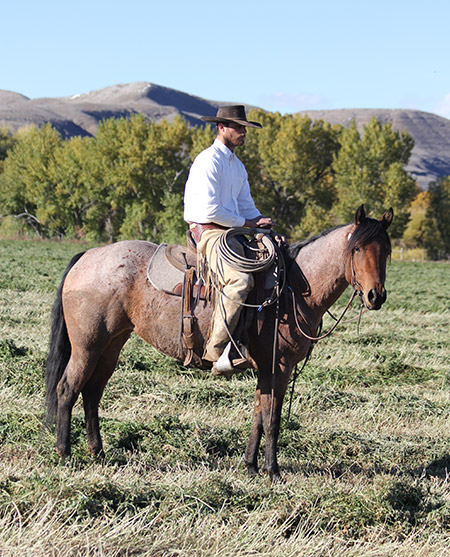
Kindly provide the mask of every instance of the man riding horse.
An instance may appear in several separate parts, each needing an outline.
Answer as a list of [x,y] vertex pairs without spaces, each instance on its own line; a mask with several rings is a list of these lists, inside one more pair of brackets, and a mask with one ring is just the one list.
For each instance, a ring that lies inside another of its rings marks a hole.
[[[198,155],[193,162],[185,188],[184,203],[184,217],[196,241],[198,254],[206,261],[208,269],[214,273],[220,281],[221,289],[220,303],[216,303],[214,314],[204,352],[203,359],[212,363],[213,373],[225,369],[228,373],[248,367],[248,363],[241,351],[237,351],[235,342],[230,342],[231,337],[237,326],[242,308],[250,291],[255,284],[251,273],[236,270],[225,261],[219,259],[217,248],[218,242],[227,229],[234,227],[259,228],[271,229],[273,225],[272,218],[262,215],[256,207],[251,195],[247,172],[244,165],[234,153],[235,148],[244,145],[247,127],[262,128],[261,124],[247,120],[244,106],[240,105],[219,107],[215,117],[202,117],[205,122],[217,123],[217,136],[213,144]],[[244,257],[244,247],[233,237],[231,241],[233,251]],[[222,356],[221,363],[217,363]]]

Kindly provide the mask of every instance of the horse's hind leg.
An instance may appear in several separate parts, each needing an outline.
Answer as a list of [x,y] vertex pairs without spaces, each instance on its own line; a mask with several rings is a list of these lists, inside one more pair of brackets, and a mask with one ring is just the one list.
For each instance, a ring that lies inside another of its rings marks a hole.
[[70,435],[72,411],[74,405],[84,385],[95,367],[96,362],[87,350],[82,350],[75,348],[72,353],[63,375],[57,386],[58,409],[57,416],[57,452],[63,458],[70,456],[71,448]]
[[105,387],[115,368],[119,354],[123,346],[130,336],[130,332],[128,331],[114,339],[106,348],[99,359],[93,374],[82,390],[83,401],[85,414],[88,448],[91,453],[95,455],[100,455],[104,452],[100,433],[98,409],[101,398]]

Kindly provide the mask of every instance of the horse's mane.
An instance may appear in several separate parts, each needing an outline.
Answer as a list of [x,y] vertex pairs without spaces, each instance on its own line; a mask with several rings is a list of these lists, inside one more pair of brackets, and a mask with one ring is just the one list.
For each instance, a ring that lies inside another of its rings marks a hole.
[[[373,241],[378,240],[382,242],[388,255],[391,255],[391,243],[385,227],[380,220],[370,218],[366,218],[363,222],[358,225],[353,232],[346,246],[346,254],[350,254],[357,244],[360,246],[365,246]],[[294,260],[302,248],[313,243],[319,239],[346,225],[339,225],[304,240],[296,242],[289,247],[289,254]]]
[[346,225],[339,225],[332,228],[322,232],[309,238],[305,240],[301,240],[294,243],[289,246],[289,252],[290,256],[294,259],[296,258],[301,249],[308,245],[313,243],[317,240],[327,235],[337,229],[341,228]]

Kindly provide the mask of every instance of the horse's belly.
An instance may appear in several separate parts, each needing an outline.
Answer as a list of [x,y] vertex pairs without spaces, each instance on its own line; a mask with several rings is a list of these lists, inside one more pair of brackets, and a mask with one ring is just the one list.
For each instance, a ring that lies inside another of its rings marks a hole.
[[[160,352],[182,361],[186,351],[182,347],[182,337],[183,317],[181,297],[172,296],[151,287],[147,293],[150,298],[142,307],[137,318],[133,319],[135,332],[142,338]],[[212,315],[212,309],[209,305],[205,306],[201,301],[194,311],[193,327],[195,333],[196,351],[200,356],[203,349],[203,344],[207,335]]]

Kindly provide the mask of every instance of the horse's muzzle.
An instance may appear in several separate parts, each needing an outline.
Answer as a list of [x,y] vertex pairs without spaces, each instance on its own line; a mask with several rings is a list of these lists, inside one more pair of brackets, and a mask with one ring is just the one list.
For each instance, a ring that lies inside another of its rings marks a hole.
[[385,288],[381,287],[378,291],[376,288],[371,289],[367,294],[365,298],[365,303],[366,307],[370,310],[379,310],[384,302],[386,301],[387,294]]

